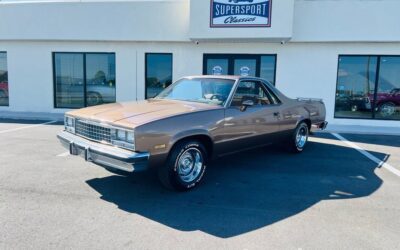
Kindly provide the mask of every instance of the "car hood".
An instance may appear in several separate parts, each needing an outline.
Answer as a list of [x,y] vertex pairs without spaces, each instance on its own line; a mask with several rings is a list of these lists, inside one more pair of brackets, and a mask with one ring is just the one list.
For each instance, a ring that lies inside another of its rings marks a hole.
[[199,111],[217,109],[222,108],[218,106],[198,103],[170,100],[161,100],[153,99],[141,101],[109,104],[85,108],[68,112],[66,113],[77,118],[85,119],[131,128],[160,119],[182,114]]

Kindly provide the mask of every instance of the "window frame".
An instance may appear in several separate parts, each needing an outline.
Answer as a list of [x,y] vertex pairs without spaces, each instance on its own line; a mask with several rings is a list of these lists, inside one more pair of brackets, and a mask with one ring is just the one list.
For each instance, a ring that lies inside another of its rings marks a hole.
[[[380,75],[381,59],[383,57],[400,57],[400,55],[382,54],[339,54],[337,60],[337,67],[335,92],[333,97],[334,103],[334,119],[343,119],[362,120],[366,120],[389,121],[399,121],[398,119],[388,118],[384,119],[380,118],[376,118],[376,114],[375,116],[376,110],[375,103],[377,99]],[[339,79],[340,57],[376,57],[377,59],[377,63],[375,75],[374,86],[374,103],[371,103],[371,118],[353,117],[349,117],[337,116],[336,113],[336,94],[338,89]]]
[[228,61],[228,75],[234,75],[234,63],[236,59],[255,59],[256,61],[256,76],[254,77],[260,77],[261,71],[261,58],[264,56],[272,56],[275,58],[274,71],[274,77],[272,85],[276,87],[276,78],[277,68],[278,54],[258,54],[242,53],[238,54],[232,53],[203,53],[203,75],[207,75],[207,60],[210,59],[227,59]]
[[4,53],[6,56],[6,60],[7,76],[7,80],[8,96],[8,100],[7,105],[0,105],[0,107],[10,107],[10,93],[9,88],[10,90],[9,86],[8,71],[8,55],[7,51],[0,51],[0,53]]
[[[236,85],[233,90],[232,95],[230,99],[229,105],[226,106],[230,108],[236,108],[241,106],[236,106],[232,105],[233,100],[240,83],[243,82],[252,82],[256,83],[258,82],[270,101],[271,101],[271,104],[263,105],[254,105],[253,107],[263,108],[277,106],[281,105],[281,100],[277,97],[275,93],[272,92],[268,86],[267,86],[265,81],[263,80],[251,78],[240,78],[235,85]],[[274,99],[276,99],[276,103]]]
[[145,85],[144,92],[145,99],[148,99],[147,94],[147,78],[148,70],[147,66],[148,60],[148,55],[170,55],[171,57],[171,84],[175,83],[174,82],[173,71],[173,61],[174,63],[173,57],[173,53],[171,52],[146,52],[145,55],[145,66],[144,64],[145,70],[144,81]]
[[[116,75],[117,70],[116,59],[116,53],[114,52],[76,52],[52,51],[52,61],[53,87],[53,105],[55,109],[77,109],[89,107],[91,107],[87,105],[87,76],[86,72],[87,68],[86,65],[86,55],[91,54],[93,54],[114,55],[115,61],[115,99],[117,99],[116,96],[117,92]],[[56,69],[55,58],[56,54],[81,54],[83,57],[83,72],[84,94],[84,106],[79,108],[63,107],[57,106],[56,79]]]

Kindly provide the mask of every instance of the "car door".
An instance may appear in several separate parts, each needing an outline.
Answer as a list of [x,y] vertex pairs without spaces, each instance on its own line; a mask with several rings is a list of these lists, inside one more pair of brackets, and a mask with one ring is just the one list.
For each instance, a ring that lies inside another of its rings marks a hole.
[[238,85],[229,107],[225,110],[225,114],[223,139],[226,143],[225,148],[226,151],[236,151],[252,147],[259,146],[271,143],[273,140],[273,135],[279,131],[279,106],[270,96],[262,82],[255,80],[241,80]]

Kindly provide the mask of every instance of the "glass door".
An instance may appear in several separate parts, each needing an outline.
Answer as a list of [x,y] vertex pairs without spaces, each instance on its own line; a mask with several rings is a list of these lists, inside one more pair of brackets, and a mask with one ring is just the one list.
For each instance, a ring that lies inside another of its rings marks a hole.
[[228,75],[228,63],[229,65],[228,59],[215,59],[209,58],[211,59],[207,59],[207,69],[206,74],[209,75]]
[[208,75],[228,75],[251,76],[260,77],[265,79],[275,85],[276,56],[277,55],[269,55],[247,54],[204,54],[203,63],[203,74]]
[[258,65],[257,59],[253,58],[244,58],[242,59],[234,59],[234,75],[247,76],[251,76],[255,77],[259,75],[258,73],[257,75],[257,63]]

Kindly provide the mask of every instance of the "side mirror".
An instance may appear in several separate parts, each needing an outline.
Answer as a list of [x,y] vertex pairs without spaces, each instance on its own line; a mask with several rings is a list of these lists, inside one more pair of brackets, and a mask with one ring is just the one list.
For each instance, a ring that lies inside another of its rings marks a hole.
[[240,106],[240,111],[244,112],[249,107],[254,106],[254,102],[251,100],[245,100],[244,102],[243,100],[241,107]]

